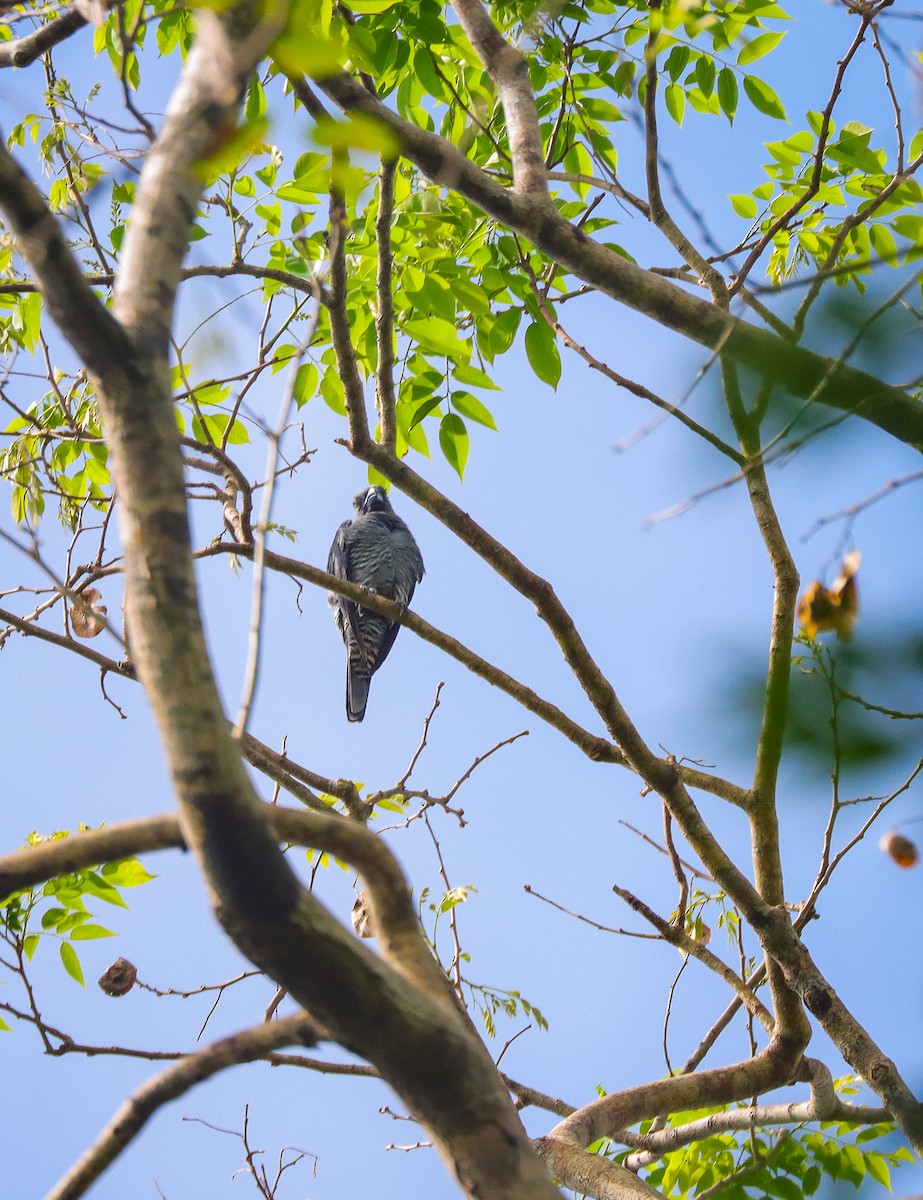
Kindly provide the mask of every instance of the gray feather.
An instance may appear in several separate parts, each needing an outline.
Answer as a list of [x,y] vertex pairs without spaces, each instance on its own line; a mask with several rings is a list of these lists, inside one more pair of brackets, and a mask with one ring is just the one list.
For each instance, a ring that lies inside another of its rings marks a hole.
[[[356,495],[353,502],[357,514],[339,527],[330,550],[327,569],[332,574],[370,589],[404,606],[408,605],[424,572],[423,560],[416,542],[405,523],[394,513],[383,487],[373,486]],[[329,592],[328,601],[347,650],[347,716],[350,721],[361,721],[364,717],[371,677],[385,661],[400,627],[383,616]]]

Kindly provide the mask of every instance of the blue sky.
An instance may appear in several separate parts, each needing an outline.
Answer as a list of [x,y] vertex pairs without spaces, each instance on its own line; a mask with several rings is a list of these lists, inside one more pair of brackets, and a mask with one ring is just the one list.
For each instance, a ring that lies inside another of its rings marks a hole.
[[[468,825],[436,812],[433,819],[451,884],[478,888],[457,912],[471,980],[518,991],[541,1008],[551,1028],[519,1036],[502,1061],[510,1075],[574,1104],[664,1073],[661,1033],[666,995],[681,962],[668,946],[597,932],[524,894],[525,884],[601,924],[641,928],[610,892],[615,882],[669,913],[676,891],[668,863],[621,823],[659,837],[660,808],[625,771],[591,764],[556,734],[405,630],[373,683],[366,722],[348,726],[343,715],[343,651],[322,593],[305,588],[299,613],[293,583],[280,577],[269,584],[263,667],[252,732],[321,773],[382,787],[400,778],[416,747],[438,683],[446,685],[415,780],[435,794],[445,791],[480,753],[525,728],[530,733],[483,764],[458,795]],[[464,484],[438,459],[414,465],[553,585],[648,741],[746,784],[752,768],[752,720],[740,700],[741,680],[754,677],[764,660],[772,596],[768,563],[741,487],[725,487],[672,520],[647,520],[728,476],[727,461],[669,422],[619,452],[616,447],[651,419],[651,411],[568,356],[557,393],[534,379],[519,348],[496,365],[498,433],[476,430]],[[239,1141],[191,1121],[239,1130],[248,1103],[253,1137],[271,1161],[285,1145],[320,1155],[313,1175],[306,1161],[287,1174],[278,1199],[338,1200],[372,1188],[380,1200],[457,1194],[432,1150],[385,1150],[421,1140],[420,1130],[377,1111],[394,1102],[379,1084],[253,1065],[203,1086],[165,1110],[92,1192],[95,1200],[247,1196]],[[165,811],[172,805],[148,708],[138,687],[108,681],[125,721],[103,700],[94,668],[45,646],[13,638],[1,654],[7,801],[0,809],[3,846],[13,849],[26,834]],[[67,981],[51,946],[36,955],[33,980],[45,1019],[86,1043],[190,1049],[214,998],[105,997],[92,982],[118,954],[135,961],[142,979],[160,988],[190,988],[231,978],[247,965],[214,928],[193,862],[181,854],[145,858],[158,879],[128,895],[132,909],[99,914],[120,937],[85,944],[86,990]],[[921,1027],[920,872],[900,872],[879,852],[873,833],[843,865],[810,931],[809,946],[836,989],[918,1089],[923,1083]],[[820,108],[855,24],[838,6],[803,0],[792,33],[763,67],[788,108],[790,127],[743,111],[734,126],[689,112],[681,133],[662,119],[666,155],[723,241],[743,230],[725,197],[761,181],[762,143],[802,127],[803,110]],[[4,1120],[0,1141],[11,1198],[39,1196],[94,1138],[127,1092],[152,1074],[152,1064],[114,1058],[44,1058],[31,1031],[21,1026],[2,1039]],[[531,608],[406,498],[393,499],[421,545],[428,572],[413,601],[416,611],[596,729],[591,709]],[[821,440],[771,472],[778,507],[804,580],[826,573],[843,526],[834,523],[805,541],[813,523],[919,467],[919,456],[863,425]],[[858,518],[853,539],[862,552],[859,650],[921,637],[920,485],[899,490]],[[298,531],[298,544],[275,547],[319,566],[366,473],[339,445],[343,424],[317,399],[300,414],[314,461],[279,490],[274,519]],[[618,370],[676,401],[705,359],[701,350],[610,303],[589,296],[564,310],[570,332]],[[780,805],[789,899],[801,899],[814,877],[829,800],[829,764],[789,756],[783,768]],[[235,711],[241,684],[250,591],[249,573],[212,558],[199,567],[208,639],[229,712]],[[677,987],[669,1036],[671,1059],[682,1061],[728,1001],[724,989],[692,963]],[[885,129],[891,121],[876,61],[868,53],[837,114]],[[442,890],[431,839],[420,822],[387,835],[416,889]],[[212,1037],[258,1021],[274,989],[257,979],[227,990],[207,1028]],[[844,777],[844,794],[887,794],[903,780],[920,753],[911,746],[899,758]],[[5,131],[32,105],[40,74],[0,76],[0,120]],[[643,264],[672,262],[668,248],[626,212],[615,234]],[[732,852],[748,854],[745,819],[710,797],[702,808]],[[242,306],[222,320],[218,353],[232,362],[254,332],[254,310]],[[345,921],[353,900],[352,875],[331,867],[315,883],[322,898]],[[621,126],[620,156],[627,185],[640,190],[641,144],[628,122]],[[914,323],[907,321],[885,373],[898,381],[914,373]],[[38,578],[32,565],[0,545],[0,589]],[[219,291],[205,282],[183,302],[180,318],[189,328]],[[742,1027],[723,1036],[707,1064],[724,1064],[747,1052]],[[718,403],[711,373],[695,392],[690,412],[712,421]],[[271,417],[277,408],[279,377],[251,393],[251,405]],[[215,536],[214,514],[197,504],[192,512],[199,542]],[[894,808],[897,821],[922,815],[913,789]],[[840,1075],[844,1067],[820,1034],[814,1050]],[[920,689],[900,680],[901,704],[920,711]],[[532,1109],[525,1118],[532,1133],[547,1132],[554,1119]],[[84,32],[60,55],[74,64],[90,43]],[[528,1022],[501,1022],[496,1051]],[[815,342],[833,354],[841,344],[818,328]],[[60,546],[50,521],[41,531],[50,555]],[[917,27],[895,21],[892,36],[905,40]],[[842,821],[854,829],[863,813],[857,805]],[[896,1192],[914,1189],[909,1168]]]

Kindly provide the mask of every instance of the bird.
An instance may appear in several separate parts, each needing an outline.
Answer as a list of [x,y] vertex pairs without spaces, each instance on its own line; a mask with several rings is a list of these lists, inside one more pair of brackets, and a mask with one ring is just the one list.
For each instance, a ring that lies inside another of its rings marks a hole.
[[[394,511],[383,486],[372,485],[357,494],[352,501],[357,514],[339,526],[329,552],[327,570],[337,577],[363,586],[404,606],[408,605],[424,573],[423,559],[417,543],[406,524]],[[400,625],[382,615],[355,603],[331,591],[327,598],[347,651],[346,713],[349,722],[361,722],[365,714],[371,677],[384,662],[395,640]]]

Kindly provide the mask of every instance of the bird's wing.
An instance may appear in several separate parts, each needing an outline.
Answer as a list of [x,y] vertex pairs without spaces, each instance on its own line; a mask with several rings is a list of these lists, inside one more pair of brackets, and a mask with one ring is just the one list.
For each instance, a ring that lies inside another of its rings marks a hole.
[[[350,536],[352,524],[350,519],[340,525],[333,540],[328,556],[327,571],[340,579],[351,580],[350,561]],[[356,605],[344,597],[331,591],[328,595],[328,601],[333,609],[336,623],[343,639],[347,646],[358,637]]]

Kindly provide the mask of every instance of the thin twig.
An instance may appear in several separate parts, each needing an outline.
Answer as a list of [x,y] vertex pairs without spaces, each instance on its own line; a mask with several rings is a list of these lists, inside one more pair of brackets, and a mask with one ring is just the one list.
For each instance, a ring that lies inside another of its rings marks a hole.
[[260,518],[254,530],[253,584],[250,625],[248,635],[248,654],[242,694],[233,734],[239,741],[245,733],[254,701],[258,677],[262,642],[262,619],[265,577],[265,547],[269,532],[280,443],[288,423],[288,417],[293,401],[301,359],[313,340],[320,312],[320,295],[315,292],[315,305],[309,325],[289,366],[288,378],[280,406],[276,427],[270,434],[266,473],[266,483],[262,499]]

